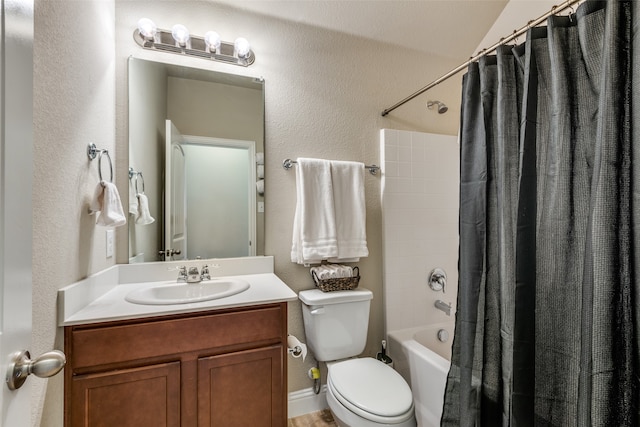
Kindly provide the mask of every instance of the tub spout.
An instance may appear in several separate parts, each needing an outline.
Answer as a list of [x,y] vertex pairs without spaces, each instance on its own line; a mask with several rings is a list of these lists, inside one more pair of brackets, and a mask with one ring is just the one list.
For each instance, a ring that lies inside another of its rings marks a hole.
[[436,300],[435,304],[434,304],[436,308],[442,311],[448,316],[450,316],[451,312],[451,303],[448,304],[440,300]]

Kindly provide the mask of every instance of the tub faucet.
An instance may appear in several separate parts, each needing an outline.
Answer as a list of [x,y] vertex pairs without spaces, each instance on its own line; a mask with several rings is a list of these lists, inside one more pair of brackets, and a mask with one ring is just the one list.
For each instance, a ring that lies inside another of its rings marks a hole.
[[440,300],[436,300],[434,306],[438,309],[442,311],[448,316],[450,316],[451,310],[451,303],[448,304]]

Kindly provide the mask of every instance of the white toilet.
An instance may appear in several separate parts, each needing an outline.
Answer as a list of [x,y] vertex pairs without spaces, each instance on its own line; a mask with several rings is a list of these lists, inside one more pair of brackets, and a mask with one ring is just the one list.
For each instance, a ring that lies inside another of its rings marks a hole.
[[328,404],[336,422],[342,427],[415,427],[416,423],[412,393],[407,383],[394,369],[373,358],[356,358],[365,348],[368,328],[370,301],[373,296],[371,291],[361,288],[348,291],[323,292],[317,289],[299,292],[299,298],[303,303],[302,308],[307,345],[318,361],[328,362],[327,395]]

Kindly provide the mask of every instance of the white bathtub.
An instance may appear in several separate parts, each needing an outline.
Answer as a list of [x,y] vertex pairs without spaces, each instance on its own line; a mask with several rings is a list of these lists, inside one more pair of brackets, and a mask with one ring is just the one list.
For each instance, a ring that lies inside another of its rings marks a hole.
[[[450,365],[451,349],[453,338],[454,322],[439,324],[410,329],[388,332],[388,340],[389,354],[393,359],[395,368],[404,378],[410,384],[413,394],[418,427],[438,427],[440,424],[446,380]],[[446,330],[449,334],[449,340],[445,343],[439,341],[437,336],[440,329]]]

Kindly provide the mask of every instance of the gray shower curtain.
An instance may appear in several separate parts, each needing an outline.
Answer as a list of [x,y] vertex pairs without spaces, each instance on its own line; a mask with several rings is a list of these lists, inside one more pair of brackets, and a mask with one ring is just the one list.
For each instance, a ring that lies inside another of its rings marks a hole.
[[609,0],[584,2],[573,16],[551,17],[546,26],[530,30],[526,43],[515,48],[502,47],[493,55],[471,65],[462,82],[459,289],[452,363],[447,380],[442,426],[640,426],[640,228],[640,7],[636,1]]

